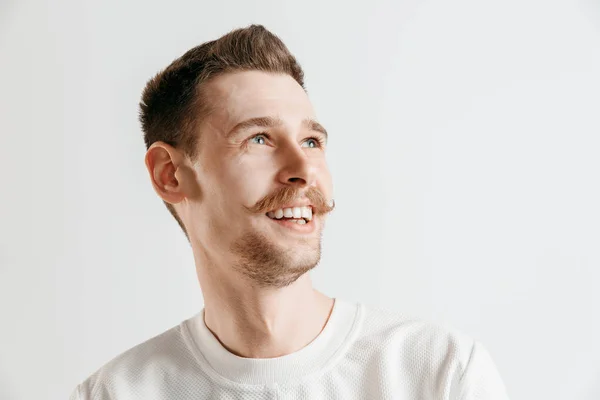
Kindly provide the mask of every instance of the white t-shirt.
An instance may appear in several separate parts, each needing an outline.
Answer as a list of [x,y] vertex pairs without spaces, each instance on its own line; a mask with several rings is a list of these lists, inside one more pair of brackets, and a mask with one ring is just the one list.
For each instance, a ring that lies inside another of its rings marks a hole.
[[225,349],[204,323],[204,309],[180,324],[126,351],[113,359],[76,387],[70,400],[128,400],[271,399],[329,399],[476,400],[508,400],[505,386],[490,355],[480,342],[454,329],[417,319],[406,318],[387,310],[345,301],[337,298],[328,321],[319,335],[302,349],[281,357],[261,359],[239,357]]

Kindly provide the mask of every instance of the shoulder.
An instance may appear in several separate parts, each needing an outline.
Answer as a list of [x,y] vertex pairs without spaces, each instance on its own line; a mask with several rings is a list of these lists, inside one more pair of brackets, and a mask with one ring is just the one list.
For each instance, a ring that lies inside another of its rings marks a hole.
[[475,338],[450,325],[439,323],[422,318],[407,315],[384,308],[361,304],[362,322],[362,329],[358,339],[379,348],[384,348],[389,351],[396,350],[400,352],[405,356],[414,356],[424,361],[435,362],[444,357],[451,357],[464,366],[467,363],[476,341]]
[[476,342],[475,338],[454,327],[420,318],[406,315],[379,307],[361,305],[362,327],[355,343],[355,347],[382,375],[381,379],[388,382],[411,382],[412,388],[420,393],[430,393],[426,398],[452,398],[450,392],[460,392],[460,381],[468,364]]
[[121,353],[102,366],[77,386],[71,395],[71,399],[85,400],[111,398],[118,394],[126,399],[128,393],[136,393],[143,382],[159,382],[172,371],[179,369],[185,370],[187,366],[194,366],[193,354],[188,349],[182,330],[182,323]]
[[488,399],[507,399],[505,388],[490,354],[482,343],[476,338],[450,325],[410,316],[379,307],[361,305],[362,321],[362,328],[355,344],[357,349],[381,371],[391,380],[409,382],[419,387],[421,393],[429,393],[431,398],[478,398],[474,394],[489,393]]

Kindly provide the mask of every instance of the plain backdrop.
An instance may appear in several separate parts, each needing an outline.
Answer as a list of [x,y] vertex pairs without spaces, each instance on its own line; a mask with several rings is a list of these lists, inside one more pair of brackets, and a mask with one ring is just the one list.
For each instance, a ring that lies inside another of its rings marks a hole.
[[502,0],[324,2],[320,1],[182,1],[0,1],[0,400],[65,399],[78,383],[121,352],[166,330],[199,311],[203,304],[191,252],[185,237],[152,188],[143,161],[145,150],[137,117],[140,94],[148,79],[190,48],[250,23],[261,23],[281,37],[305,69],[307,89],[319,117],[330,133],[328,159],[334,180],[336,211],[328,218],[322,263],[311,273],[316,287],[328,295],[383,307],[457,328],[481,341],[488,348],[513,399],[600,399],[600,3],[596,1]]

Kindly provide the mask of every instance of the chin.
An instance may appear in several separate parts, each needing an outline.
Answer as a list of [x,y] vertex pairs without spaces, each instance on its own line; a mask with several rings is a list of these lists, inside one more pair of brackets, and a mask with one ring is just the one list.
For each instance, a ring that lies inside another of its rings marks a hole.
[[238,256],[238,261],[233,267],[253,284],[263,287],[282,288],[291,284],[303,275],[318,265],[321,254],[320,242],[318,237],[311,240],[293,241],[279,237],[274,237],[269,233],[255,231],[239,237],[232,247],[232,251]]

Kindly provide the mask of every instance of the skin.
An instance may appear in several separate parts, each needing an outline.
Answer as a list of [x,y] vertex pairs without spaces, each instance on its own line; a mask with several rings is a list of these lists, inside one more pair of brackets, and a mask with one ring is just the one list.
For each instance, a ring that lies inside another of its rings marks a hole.
[[[332,197],[332,180],[325,158],[326,136],[302,123],[305,118],[317,119],[311,103],[302,87],[290,76],[256,71],[243,71],[218,76],[205,85],[206,93],[215,107],[199,126],[199,157],[195,160],[188,159],[182,152],[162,142],[156,142],[148,149],[145,160],[154,189],[162,199],[174,205],[188,232],[204,301],[206,325],[226,349],[240,357],[259,358],[279,357],[300,350],[317,337],[326,324],[335,300],[314,289],[308,272],[320,261],[321,237],[327,212],[332,210],[325,205]],[[279,203],[281,193],[291,194],[295,200],[312,201],[315,206],[313,218],[315,230],[305,234],[284,226],[266,217],[265,212],[288,205]],[[231,136],[227,135],[237,124],[250,118],[267,116],[280,118],[282,125],[269,128],[249,128]],[[322,146],[315,141],[313,137],[322,139]],[[265,132],[269,137],[255,135]]]

